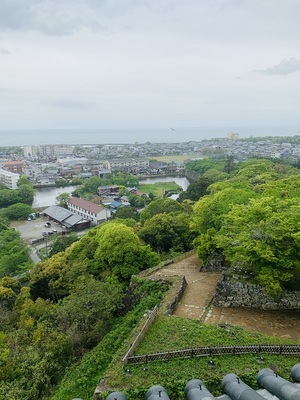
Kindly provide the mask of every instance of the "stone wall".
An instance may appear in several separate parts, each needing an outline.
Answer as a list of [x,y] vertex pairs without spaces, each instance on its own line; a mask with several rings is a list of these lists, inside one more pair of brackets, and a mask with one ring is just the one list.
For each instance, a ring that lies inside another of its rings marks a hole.
[[239,281],[236,278],[229,274],[222,274],[222,275],[217,285],[215,296],[213,300],[213,305],[220,307],[254,308],[268,310],[300,310],[300,291],[289,292],[284,294],[277,301],[266,295],[265,291],[261,286]]

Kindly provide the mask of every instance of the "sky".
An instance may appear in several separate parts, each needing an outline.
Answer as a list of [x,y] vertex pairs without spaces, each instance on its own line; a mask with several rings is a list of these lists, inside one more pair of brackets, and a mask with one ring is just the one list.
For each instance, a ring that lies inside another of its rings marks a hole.
[[247,126],[299,126],[300,80],[300,0],[0,0],[0,129],[76,129],[184,127]]

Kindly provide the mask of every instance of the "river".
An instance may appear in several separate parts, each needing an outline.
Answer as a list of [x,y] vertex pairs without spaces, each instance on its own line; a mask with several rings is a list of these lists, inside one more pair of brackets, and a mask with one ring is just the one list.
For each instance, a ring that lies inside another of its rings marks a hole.
[[[55,205],[57,196],[63,193],[72,193],[76,188],[76,186],[68,186],[66,187],[60,187],[62,188],[52,187],[40,188],[36,189],[36,193],[34,198],[33,207],[36,208],[43,207],[47,207],[53,205]],[[189,182],[186,177],[180,177],[176,176],[174,177],[166,176],[164,177],[153,177],[141,179],[139,182],[142,184],[144,183],[146,184],[160,182],[169,182],[173,181],[180,186],[181,186],[184,191],[188,188]]]
[[76,188],[76,186],[69,186],[65,187],[59,187],[61,188],[54,187],[50,187],[40,188],[36,189],[36,191],[33,204],[33,208],[46,207],[53,205],[55,205],[56,201],[56,197],[63,193],[69,193],[73,192]]

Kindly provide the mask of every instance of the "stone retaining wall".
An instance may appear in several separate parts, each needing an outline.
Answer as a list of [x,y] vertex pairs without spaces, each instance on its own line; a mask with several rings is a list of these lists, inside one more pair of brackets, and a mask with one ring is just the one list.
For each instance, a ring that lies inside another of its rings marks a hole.
[[289,292],[284,294],[277,301],[266,295],[265,291],[261,286],[237,281],[231,276],[227,274],[223,274],[217,284],[215,296],[213,300],[213,305],[220,307],[256,308],[267,310],[300,310],[300,291]]

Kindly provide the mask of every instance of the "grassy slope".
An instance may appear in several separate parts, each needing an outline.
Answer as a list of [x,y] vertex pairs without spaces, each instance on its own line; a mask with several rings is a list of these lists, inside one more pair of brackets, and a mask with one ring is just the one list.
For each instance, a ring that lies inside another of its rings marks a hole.
[[[201,379],[215,396],[220,395],[222,391],[220,384],[224,375],[231,372],[237,373],[246,382],[256,388],[256,375],[259,369],[267,367],[278,368],[278,373],[288,379],[290,375],[291,367],[299,361],[299,357],[292,357],[268,355],[264,354],[264,362],[259,359],[260,355],[249,355],[213,357],[214,367],[209,366],[210,357],[198,357],[191,359],[181,359],[165,362],[158,362],[148,363],[146,371],[143,365],[130,365],[131,375],[126,375],[119,365],[115,364],[110,367],[107,372],[107,384],[111,387],[125,392],[130,400],[134,400],[143,397],[151,385],[160,384],[166,388],[171,398],[184,399],[184,387],[188,380],[195,378]],[[140,354],[209,345],[260,344],[266,343],[271,344],[285,344],[292,343],[292,341],[263,335],[259,333],[250,333],[238,327],[231,327],[227,330],[223,327],[212,325],[207,326],[197,321],[174,317],[158,316],[142,342],[136,353]]]
[[[264,361],[259,360],[260,355],[256,354],[233,356],[228,355],[213,357],[214,365],[210,366],[207,362],[212,359],[208,357],[198,357],[191,359],[181,359],[165,362],[154,362],[147,365],[130,365],[131,375],[126,374],[126,366],[122,365],[122,359],[129,347],[130,337],[135,326],[139,323],[137,331],[142,327],[141,317],[146,309],[151,308],[162,295],[152,290],[152,296],[149,301],[145,298],[135,310],[127,314],[105,338],[102,342],[82,359],[79,365],[69,370],[55,394],[50,400],[64,400],[79,397],[85,400],[93,400],[93,393],[100,379],[104,377],[107,391],[103,393],[103,399],[109,393],[115,390],[124,392],[129,400],[136,400],[144,398],[146,392],[152,385],[159,384],[165,387],[170,397],[184,400],[184,387],[188,380],[195,378],[201,379],[215,396],[222,394],[221,381],[224,375],[231,372],[236,373],[248,384],[256,388],[256,375],[259,369],[267,367],[277,370],[279,374],[289,380],[292,366],[299,362],[299,357],[292,357],[263,354]],[[224,327],[212,325],[204,325],[198,321],[175,317],[170,317],[159,314],[135,353],[140,354],[202,346],[245,344],[283,344],[296,343],[291,340],[265,336],[259,333],[248,332],[238,327]]]

